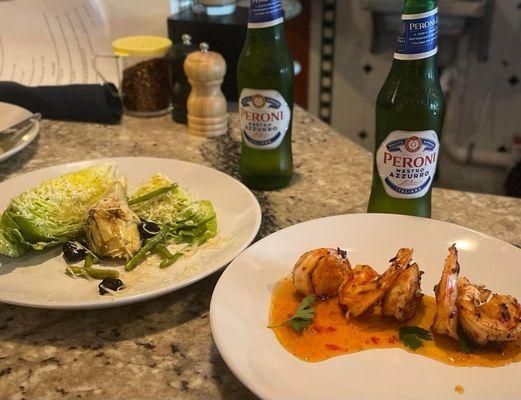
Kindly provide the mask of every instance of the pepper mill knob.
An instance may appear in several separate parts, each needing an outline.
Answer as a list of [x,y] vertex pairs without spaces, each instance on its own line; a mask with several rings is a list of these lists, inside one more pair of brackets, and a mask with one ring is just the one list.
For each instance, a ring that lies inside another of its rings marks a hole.
[[191,37],[189,34],[182,34],[181,39],[183,45],[186,46],[190,46],[192,44],[191,41],[192,38]]
[[227,105],[226,100],[221,90],[221,86],[226,72],[226,63],[223,57],[217,52],[209,51],[209,44],[202,42],[199,46],[200,51],[193,52],[188,55],[184,63],[184,70],[189,82],[191,86],[191,91],[187,101],[188,117],[188,129],[190,134],[208,137],[218,136],[227,133],[228,125]]

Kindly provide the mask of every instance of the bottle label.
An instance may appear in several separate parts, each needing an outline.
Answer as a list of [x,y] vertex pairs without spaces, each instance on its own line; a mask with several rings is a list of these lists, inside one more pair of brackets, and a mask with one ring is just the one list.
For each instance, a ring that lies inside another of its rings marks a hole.
[[281,0],[251,0],[250,4],[248,28],[264,28],[273,26],[283,22],[283,12]]
[[427,130],[423,131],[392,131],[378,148],[376,155],[376,163],[379,175],[386,192],[390,196],[395,198],[410,199],[422,197],[426,194],[430,187],[435,173],[439,149],[438,136],[434,130]]
[[402,31],[398,36],[394,58],[401,60],[413,60],[427,58],[437,53],[438,18],[437,11],[437,7],[431,11],[419,14],[402,14]]
[[247,146],[255,149],[264,150],[276,149],[282,141],[289,127],[291,116],[291,111],[287,103],[283,97],[278,91],[272,90],[261,90],[245,88],[241,92],[239,103],[239,109],[241,128],[243,139]]

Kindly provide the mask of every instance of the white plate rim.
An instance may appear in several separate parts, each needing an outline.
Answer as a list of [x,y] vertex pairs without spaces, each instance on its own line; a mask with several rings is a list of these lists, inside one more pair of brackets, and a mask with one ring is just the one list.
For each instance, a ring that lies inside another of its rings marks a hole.
[[223,273],[220,277],[213,291],[210,306],[210,323],[213,340],[219,352],[225,363],[239,380],[243,384],[254,394],[261,399],[266,400],[270,400],[270,397],[257,382],[251,381],[242,373],[239,365],[237,365],[236,360],[227,353],[224,349],[224,341],[221,335],[215,333],[216,329],[215,309],[217,300],[215,299],[220,296],[220,289],[226,279],[228,274],[232,273],[235,264],[239,264],[243,257],[247,257],[250,250],[253,250],[262,245],[264,241],[271,237],[280,235],[291,230],[297,229],[308,224],[320,222],[326,222],[331,219],[342,218],[348,216],[361,216],[365,215],[380,216],[396,216],[403,218],[414,220],[428,221],[427,223],[447,225],[468,231],[481,237],[488,240],[492,240],[508,246],[517,251],[521,251],[517,246],[503,240],[482,232],[453,223],[436,219],[396,214],[374,213],[353,213],[351,214],[338,214],[304,221],[284,228],[274,232],[264,237],[251,245],[237,257],[234,260]]
[[180,282],[155,290],[126,297],[117,298],[110,302],[94,302],[92,301],[79,303],[58,303],[51,305],[45,305],[29,301],[1,300],[2,303],[33,308],[64,310],[81,310],[109,308],[126,305],[149,300],[181,289],[199,281],[224,268],[228,265],[240,254],[248,247],[255,238],[261,226],[262,214],[261,208],[257,199],[251,191],[241,182],[229,175],[216,169],[204,165],[176,159],[163,157],[114,157],[112,158],[100,158],[68,163],[64,163],[33,170],[0,182],[0,187],[5,184],[29,174],[39,172],[46,172],[54,169],[71,168],[69,172],[75,169],[80,169],[93,165],[106,162],[113,162],[117,164],[118,161],[131,159],[172,161],[177,163],[181,163],[200,168],[210,170],[236,182],[245,190],[252,201],[252,204],[255,208],[255,219],[254,228],[247,239],[223,262],[205,270]]
[[[40,121],[36,121],[32,127],[22,136],[25,140],[21,141],[6,152],[0,153],[0,163],[10,158],[27,147],[37,136],[39,132],[40,128]],[[26,113],[28,118],[32,114],[29,110],[14,104],[2,102],[0,104],[5,105],[22,110]]]

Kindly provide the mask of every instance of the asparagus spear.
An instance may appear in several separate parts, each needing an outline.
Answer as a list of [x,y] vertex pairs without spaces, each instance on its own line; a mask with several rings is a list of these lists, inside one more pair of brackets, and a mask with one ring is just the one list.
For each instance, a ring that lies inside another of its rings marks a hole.
[[159,267],[162,269],[169,267],[171,265],[177,261],[182,255],[182,253],[178,253],[180,252],[173,254],[171,257],[167,258],[166,258],[160,263]]
[[174,183],[170,185],[159,188],[153,191],[137,197],[128,201],[129,206],[131,206],[141,202],[147,201],[155,197],[159,196],[172,190],[178,187],[178,185]]
[[81,267],[70,265],[66,268],[70,271],[75,275],[83,276],[87,275],[95,279],[113,278],[114,279],[119,277],[119,272],[114,269],[106,269],[96,268],[92,267],[94,261],[95,261],[94,257],[89,253],[85,261],[85,266]]
[[171,229],[170,225],[165,225],[159,232],[157,235],[147,240],[140,250],[126,263],[125,268],[126,271],[130,271],[134,269],[146,256],[149,252],[153,250],[157,244],[162,242],[167,234]]

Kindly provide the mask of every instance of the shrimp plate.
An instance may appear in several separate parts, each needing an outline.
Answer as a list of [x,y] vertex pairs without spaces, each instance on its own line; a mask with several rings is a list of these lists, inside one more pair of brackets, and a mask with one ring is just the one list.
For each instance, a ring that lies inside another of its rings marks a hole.
[[[276,330],[268,329],[275,310],[272,306],[273,294],[286,294],[288,308],[279,310],[278,320],[291,317],[300,298],[293,298],[291,271],[300,256],[311,249],[339,247],[347,252],[352,269],[367,263],[380,274],[390,267],[389,260],[402,247],[414,248],[412,263],[417,263],[424,273],[421,277],[422,297],[413,324],[421,327],[429,318],[433,322],[434,286],[439,283],[448,248],[456,242],[463,275],[476,284],[484,284],[494,292],[508,294],[521,300],[521,251],[508,243],[462,227],[434,220],[395,215],[353,214],[319,219],[292,226],[264,238],[246,250],[225,270],[216,287],[212,299],[210,315],[214,340],[225,362],[243,383],[260,398],[267,399],[387,399],[457,399],[462,397],[455,389],[464,390],[464,399],[517,399],[521,390],[521,362],[495,363],[482,357],[481,364],[468,362],[470,358],[459,360],[441,359],[442,354],[423,354],[427,347],[419,351],[404,351],[403,346],[392,338],[399,324],[394,317],[379,317],[373,321],[367,318],[356,325],[363,333],[345,340],[357,341],[363,349],[328,340],[313,343],[317,352],[304,360],[298,346],[306,346],[307,334],[296,335],[293,351],[282,345]],[[336,305],[331,301],[318,304],[316,316],[321,336],[347,334],[345,316],[334,312]],[[327,320],[338,320],[337,325],[345,327],[328,333]],[[435,336],[434,344],[443,344],[439,340],[455,343],[455,339]],[[320,354],[320,345],[330,353]],[[378,325],[380,319],[388,321],[385,325]],[[366,337],[366,329],[374,331]]]

